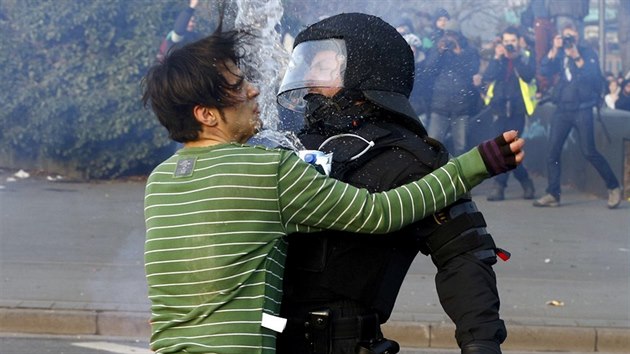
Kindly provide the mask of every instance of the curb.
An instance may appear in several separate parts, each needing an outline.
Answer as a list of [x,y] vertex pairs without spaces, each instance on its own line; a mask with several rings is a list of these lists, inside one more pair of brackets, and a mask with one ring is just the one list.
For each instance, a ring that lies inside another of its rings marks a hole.
[[148,313],[136,312],[70,310],[55,310],[0,308],[0,332],[67,335],[95,335],[149,338],[150,334],[149,317]]
[[[610,352],[629,353],[630,343],[630,328],[609,328],[566,326],[539,326],[517,325],[506,323],[508,330],[508,337],[501,347],[505,350],[550,351],[587,352]],[[385,337],[395,338],[401,346],[413,348],[433,348],[458,349],[457,343],[454,338],[455,326],[451,324],[437,323],[395,322],[391,321],[382,326]]]
[[[18,309],[12,308],[0,308],[0,332],[65,335],[94,335],[150,338],[149,313],[139,312],[65,310]],[[502,346],[504,350],[551,351],[598,352],[612,352],[627,353],[630,346],[630,328],[547,326],[508,325],[508,338]],[[455,326],[450,324],[395,321],[391,321],[382,326],[385,337],[395,338],[402,347],[416,348],[458,349],[454,338]]]

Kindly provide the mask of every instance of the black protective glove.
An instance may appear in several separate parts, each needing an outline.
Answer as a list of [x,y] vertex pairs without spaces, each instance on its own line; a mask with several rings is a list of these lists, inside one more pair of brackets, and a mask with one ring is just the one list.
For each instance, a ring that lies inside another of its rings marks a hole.
[[491,177],[511,170],[517,167],[516,158],[516,154],[512,152],[509,145],[502,134],[501,135],[492,140],[485,141],[478,145],[479,152]]
[[461,354],[502,354],[499,343],[492,341],[474,341],[464,345],[461,349]]

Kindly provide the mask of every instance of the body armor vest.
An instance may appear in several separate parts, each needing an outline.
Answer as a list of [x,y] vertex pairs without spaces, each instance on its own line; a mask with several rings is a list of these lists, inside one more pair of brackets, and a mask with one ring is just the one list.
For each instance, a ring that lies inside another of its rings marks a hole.
[[[430,216],[398,232],[387,235],[364,236],[334,231],[326,231],[316,235],[290,235],[289,248],[284,282],[285,300],[289,305],[294,299],[304,302],[322,302],[337,300],[341,298],[354,300],[377,312],[381,322],[385,322],[389,317],[404,277],[417,253],[432,254],[441,250],[444,256],[442,261],[432,257],[434,262],[438,265],[457,255],[444,252],[444,246],[449,244],[462,232],[486,226],[482,217],[460,223],[456,235],[443,228],[451,216],[446,209],[441,215]],[[333,152],[333,162],[331,176],[372,192],[388,190],[427,174],[448,162],[448,153],[440,143],[428,137],[420,137],[398,125],[380,121],[376,122],[366,122],[351,132],[364,138],[361,139],[346,136],[330,140],[320,149],[325,152]],[[414,175],[405,179],[395,173],[400,169],[392,158],[402,154],[403,150],[406,158],[399,163],[409,164],[409,153],[414,157]],[[326,137],[314,132],[300,135],[301,140],[308,149],[318,149]],[[457,252],[461,253],[479,248],[494,248],[494,242],[489,245],[477,241],[462,247],[460,241]],[[441,230],[440,242],[430,242],[432,235]],[[375,144],[366,152],[366,141],[370,141]],[[482,235],[492,240],[485,232],[477,232]],[[464,198],[459,204],[470,201]],[[464,214],[471,210],[463,210]],[[359,158],[353,158],[362,153]]]

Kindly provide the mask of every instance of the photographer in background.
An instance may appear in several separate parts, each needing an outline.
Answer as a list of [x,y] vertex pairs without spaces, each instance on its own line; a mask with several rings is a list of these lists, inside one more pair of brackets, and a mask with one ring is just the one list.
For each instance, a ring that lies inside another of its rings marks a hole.
[[176,19],[173,29],[166,36],[163,40],[159,48],[158,54],[156,56],[157,62],[162,62],[173,46],[178,48],[202,38],[202,35],[195,31],[196,25],[196,21],[194,16],[195,8],[197,7],[199,0],[189,0],[189,6],[181,11]]
[[478,98],[478,93],[473,84],[473,76],[479,71],[480,59],[477,50],[471,46],[466,47],[462,46],[462,34],[447,29],[434,47],[430,49],[425,60],[421,63],[422,67],[421,77],[432,87],[430,105],[431,111],[428,132],[429,136],[440,141],[445,141],[449,131],[452,138],[452,152],[455,157],[467,150],[466,138],[470,116],[476,105]]
[[[490,106],[495,118],[493,125],[495,132],[505,128],[514,129],[520,132],[524,130],[526,114],[532,114],[534,109],[534,103],[530,94],[528,85],[534,78],[536,72],[535,59],[530,53],[522,49],[519,44],[521,35],[516,27],[508,27],[502,33],[500,42],[496,44],[494,51],[494,58],[490,62],[484,74],[484,81],[490,82],[485,99],[485,104]],[[514,177],[519,181],[524,191],[523,199],[533,199],[535,194],[534,186],[524,166],[520,165],[517,169],[513,170]],[[506,188],[509,175],[505,174],[498,178],[494,178],[494,187],[491,193],[487,198],[488,201],[500,201],[505,199],[504,190]]]
[[579,45],[579,34],[574,26],[569,25],[563,28],[562,35],[554,38],[553,46],[546,56],[541,60],[541,73],[549,78],[559,74],[558,82],[553,89],[552,100],[557,108],[550,127],[549,155],[547,160],[548,180],[547,194],[535,201],[533,205],[539,207],[556,207],[560,205],[561,179],[561,155],[564,144],[572,128],[576,128],[583,155],[597,171],[604,181],[609,192],[608,207],[612,209],[617,207],[621,200],[621,192],[618,181],[605,158],[597,151],[594,137],[593,108],[600,103],[604,80],[599,67],[599,59],[593,49]]

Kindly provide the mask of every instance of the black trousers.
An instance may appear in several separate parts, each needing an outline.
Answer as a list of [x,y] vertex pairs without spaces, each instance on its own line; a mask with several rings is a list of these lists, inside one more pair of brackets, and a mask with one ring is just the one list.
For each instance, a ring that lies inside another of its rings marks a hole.
[[436,286],[440,302],[447,314],[457,326],[455,337],[460,347],[474,341],[494,341],[502,344],[508,334],[504,323],[499,316],[500,301],[496,283],[496,276],[491,265],[496,262],[495,257],[481,260],[472,254],[468,253],[453,258],[438,270],[435,278]]

